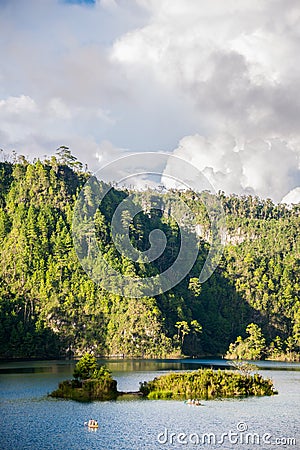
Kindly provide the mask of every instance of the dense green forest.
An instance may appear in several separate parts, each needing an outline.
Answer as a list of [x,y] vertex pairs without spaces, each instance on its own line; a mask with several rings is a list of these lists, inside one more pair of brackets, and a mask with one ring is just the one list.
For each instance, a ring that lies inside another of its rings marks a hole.
[[[217,269],[208,281],[200,285],[198,278],[209,248],[209,221],[200,194],[189,191],[165,193],[145,192],[147,211],[138,214],[130,224],[130,238],[139,250],[146,250],[149,245],[148,237],[151,230],[159,227],[167,236],[167,245],[163,254],[151,264],[135,263],[119,254],[112,241],[110,223],[116,207],[128,195],[128,191],[112,188],[97,212],[95,220],[99,245],[113,266],[123,274],[144,277],[159,273],[169,267],[176,258],[180,244],[180,229],[172,218],[172,195],[182,199],[193,212],[198,226],[199,252],[197,260],[191,271],[175,288],[154,297],[132,298],[109,293],[92,282],[81,267],[73,246],[71,229],[74,205],[80,191],[90,175],[66,147],[62,147],[54,157],[40,161],[28,162],[24,157],[15,155],[13,161],[0,162],[0,358],[51,358],[78,355],[88,351],[98,355],[121,355],[131,357],[157,357],[182,354],[194,356],[226,353],[230,347],[228,356],[240,358],[299,358],[300,334],[300,261],[299,218],[300,206],[274,205],[271,201],[249,196],[227,196],[221,191],[218,195],[226,215],[227,227],[224,253]],[[158,200],[170,209],[170,215],[162,214],[154,207]]]

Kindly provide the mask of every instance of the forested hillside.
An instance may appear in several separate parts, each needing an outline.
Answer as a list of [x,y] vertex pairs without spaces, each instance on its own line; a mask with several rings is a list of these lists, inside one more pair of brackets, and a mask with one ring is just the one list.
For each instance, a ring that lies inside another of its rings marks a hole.
[[[201,286],[198,278],[209,247],[209,223],[200,195],[192,192],[180,192],[176,194],[193,210],[198,226],[200,245],[198,258],[192,270],[181,283],[171,290],[155,297],[138,299],[120,296],[105,291],[91,281],[81,267],[73,246],[71,228],[74,204],[79,192],[89,176],[67,149],[62,148],[58,154],[47,160],[30,163],[23,157],[17,157],[15,162],[0,162],[0,358],[21,357],[51,358],[78,355],[85,351],[92,351],[97,355],[120,355],[138,357],[154,357],[183,354],[196,356],[206,354],[225,354],[231,343],[230,354],[237,357],[253,357],[298,358],[300,341],[300,276],[299,205],[289,208],[256,198],[219,195],[227,219],[226,245],[221,262],[212,277]],[[169,240],[163,255],[150,265],[133,262],[120,255],[112,243],[110,223],[115,208],[128,195],[126,191],[112,189],[98,211],[95,219],[99,245],[114,266],[123,274],[144,277],[159,273],[174,262],[180,245],[180,231],[173,218],[158,213],[153,204],[158,198],[153,192],[148,192],[148,210],[144,213],[139,213],[130,226],[131,239],[140,250],[147,250],[149,232],[155,228],[161,229]],[[169,202],[167,194],[159,194],[160,202]]]

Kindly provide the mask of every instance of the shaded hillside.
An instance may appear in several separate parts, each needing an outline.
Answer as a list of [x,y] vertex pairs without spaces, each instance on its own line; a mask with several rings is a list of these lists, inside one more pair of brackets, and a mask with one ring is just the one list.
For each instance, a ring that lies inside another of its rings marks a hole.
[[[171,290],[153,298],[134,299],[109,293],[94,284],[87,276],[81,267],[74,249],[71,234],[72,214],[76,197],[89,176],[75,159],[65,158],[61,154],[48,160],[29,163],[22,157],[15,163],[0,163],[0,357],[52,357],[79,354],[87,350],[99,355],[116,355],[154,357],[183,353],[193,355],[224,353],[240,333],[245,338],[247,326],[253,322],[260,326],[266,341],[264,355],[280,341],[281,353],[299,351],[300,332],[299,273],[299,206],[291,209],[252,197],[241,198],[220,194],[227,218],[227,243],[221,263],[211,278],[201,286],[198,277],[210,245],[200,238],[200,250],[195,266],[180,284]],[[97,213],[95,219],[99,246],[114,267],[123,274],[143,277],[155,275],[170,266],[178,254],[180,243],[180,231],[171,216],[172,205],[169,205],[170,215],[165,216],[154,209],[159,194],[148,193],[146,212],[138,214],[130,226],[130,239],[137,248],[143,251],[149,248],[149,233],[157,227],[166,234],[168,242],[164,252],[153,264],[135,263],[120,255],[113,244],[110,229],[111,219],[118,204],[127,196],[127,192],[112,189]],[[209,221],[199,195],[191,192],[174,193],[182,198],[194,212],[197,224],[209,235]],[[161,201],[170,203],[167,192]],[[237,233],[242,239],[232,239]]]

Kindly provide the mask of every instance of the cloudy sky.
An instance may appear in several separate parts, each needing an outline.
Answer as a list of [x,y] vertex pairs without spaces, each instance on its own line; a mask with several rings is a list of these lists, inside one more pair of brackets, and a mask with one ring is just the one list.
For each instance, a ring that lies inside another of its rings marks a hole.
[[168,152],[186,159],[201,170],[215,188],[237,193],[252,193],[278,201],[300,202],[300,66],[298,62],[300,51],[300,0],[98,0],[94,1],[32,0],[0,0],[0,147],[9,153],[12,149],[30,158],[53,154],[60,145],[69,146],[73,153],[93,170],[121,155],[132,152]]

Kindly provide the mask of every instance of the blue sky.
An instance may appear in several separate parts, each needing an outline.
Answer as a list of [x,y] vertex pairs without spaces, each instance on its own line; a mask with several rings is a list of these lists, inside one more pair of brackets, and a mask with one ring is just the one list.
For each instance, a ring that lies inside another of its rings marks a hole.
[[299,160],[300,134],[298,119],[300,110],[300,69],[296,63],[299,53],[300,6],[297,0],[246,0],[242,2],[215,0],[208,2],[200,0],[84,0],[12,0],[0,2],[0,49],[2,65],[0,69],[0,147],[8,151],[14,150],[31,158],[52,154],[59,145],[68,145],[77,157],[93,168],[129,152],[162,151],[185,157],[199,168],[216,188],[240,194],[250,193],[280,201],[289,195],[292,200],[298,199],[300,188]]

